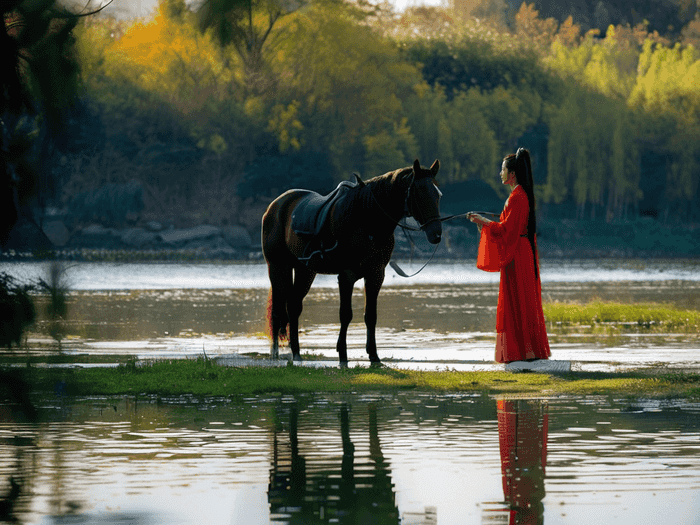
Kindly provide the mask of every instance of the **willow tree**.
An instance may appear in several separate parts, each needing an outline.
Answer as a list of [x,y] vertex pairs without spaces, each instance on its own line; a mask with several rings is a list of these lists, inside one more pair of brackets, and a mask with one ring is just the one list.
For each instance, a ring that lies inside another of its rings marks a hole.
[[658,155],[666,159],[665,172],[656,176],[666,176],[663,204],[667,210],[676,209],[685,219],[696,218],[700,210],[697,201],[699,187],[697,173],[700,166],[700,145],[697,139],[700,134],[700,52],[691,46],[685,47],[678,45],[671,47],[647,41],[640,56],[637,81],[628,99],[629,106],[645,116],[640,131],[646,145]]
[[608,220],[624,216],[629,209],[637,204],[642,195],[639,186],[639,151],[636,141],[632,115],[623,103],[587,89],[573,89],[563,105],[552,114],[549,121],[550,135],[548,146],[548,173],[545,188],[545,201],[557,204],[571,203],[575,205],[577,217],[583,218],[587,209],[592,219],[602,216]]

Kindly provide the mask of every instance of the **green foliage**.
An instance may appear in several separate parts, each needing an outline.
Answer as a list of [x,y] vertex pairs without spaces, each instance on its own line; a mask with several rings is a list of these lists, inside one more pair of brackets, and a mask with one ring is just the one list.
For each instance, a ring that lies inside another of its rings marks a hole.
[[[572,20],[541,19],[533,4],[520,9],[513,29],[459,17],[487,4],[455,2],[456,11],[439,8],[416,9],[394,18],[384,12],[333,0],[312,0],[303,4],[279,3],[273,0],[210,0],[195,14],[181,0],[166,0],[153,20],[134,23],[95,20],[82,24],[77,34],[85,93],[96,122],[104,132],[104,144],[93,143],[95,169],[85,170],[85,159],[70,157],[67,189],[86,191],[139,178],[154,198],[146,205],[166,210],[169,202],[205,202],[205,194],[193,195],[192,180],[206,187],[225,181],[238,198],[269,197],[292,186],[327,188],[354,170],[368,177],[408,164],[414,159],[441,159],[443,182],[483,179],[499,191],[498,168],[502,157],[523,145],[532,151],[541,204],[550,204],[564,215],[622,218],[641,209],[672,210],[687,220],[699,216],[697,171],[700,161],[700,54],[692,47],[670,46],[657,34],[648,34],[644,27],[607,27],[604,39],[595,30],[583,35]],[[486,14],[494,24],[503,23],[493,8]]]
[[391,392],[411,390],[441,392],[472,392],[492,395],[500,393],[539,396],[545,391],[551,394],[605,394],[659,397],[698,397],[698,374],[651,374],[647,372],[616,373],[612,374],[575,372],[564,375],[530,374],[515,374],[507,372],[460,372],[450,369],[431,371],[402,370],[389,368],[315,368],[294,366],[278,367],[229,367],[209,363],[203,358],[195,360],[150,361],[141,365],[132,362],[115,368],[77,368],[68,370],[57,368],[33,368],[23,371],[23,378],[35,393],[52,390],[54,384],[65,382],[67,393],[71,395],[123,395],[170,396],[174,395],[221,396],[334,392]]
[[311,152],[327,151],[337,173],[343,176],[354,169],[372,176],[406,165],[415,157],[414,138],[403,120],[405,113],[403,101],[420,76],[415,66],[402,60],[396,49],[369,27],[358,24],[354,10],[318,2],[288,17],[277,40],[277,52],[271,67],[280,80],[278,96],[284,105],[293,104],[297,112],[298,130],[286,129],[297,134],[298,140]]
[[613,302],[593,301],[587,304],[565,303],[556,302],[543,304],[543,309],[548,323],[571,325],[583,325],[610,324],[631,326],[635,325],[641,329],[645,329],[663,333],[673,331],[684,331],[697,332],[700,327],[700,311],[680,309],[670,305],[651,303],[626,304]]
[[573,90],[562,107],[552,112],[549,126],[550,134],[548,153],[548,175],[545,191],[545,199],[558,204],[572,199],[579,209],[579,216],[589,203],[593,218],[597,209],[603,210],[606,218],[621,216],[626,206],[633,205],[642,197],[639,188],[639,150],[633,135],[627,132],[633,127],[634,119],[622,101],[611,99],[588,89]]
[[12,277],[4,273],[0,273],[0,346],[9,348],[14,344],[19,346],[24,332],[34,321],[36,317],[36,310],[30,297],[28,288],[17,284]]

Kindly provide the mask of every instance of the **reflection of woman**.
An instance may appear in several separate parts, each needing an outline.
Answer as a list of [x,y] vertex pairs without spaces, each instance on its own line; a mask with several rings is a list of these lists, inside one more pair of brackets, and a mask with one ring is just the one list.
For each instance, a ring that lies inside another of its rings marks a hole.
[[504,496],[509,508],[510,524],[525,525],[541,525],[543,521],[543,508],[542,501],[545,495],[544,481],[546,462],[548,423],[546,408],[540,401],[499,399],[497,403],[498,411],[498,426]]
[[470,213],[467,217],[487,232],[497,244],[501,266],[500,283],[497,313],[496,361],[508,363],[514,361],[546,359],[551,355],[542,308],[536,237],[535,203],[533,181],[529,152],[521,147],[516,154],[510,154],[503,160],[501,178],[503,184],[511,186],[512,190],[498,221],[491,221],[478,214]]

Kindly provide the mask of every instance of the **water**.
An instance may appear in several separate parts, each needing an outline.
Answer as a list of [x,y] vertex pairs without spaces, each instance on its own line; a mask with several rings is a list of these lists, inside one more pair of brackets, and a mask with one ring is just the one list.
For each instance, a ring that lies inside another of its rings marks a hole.
[[[700,523],[700,405],[686,402],[611,399],[604,397],[517,400],[467,395],[435,395],[410,392],[391,395],[342,395],[151,399],[145,398],[47,399],[40,404],[39,421],[27,422],[9,406],[0,405],[0,515],[0,521],[47,525],[69,523],[200,524],[326,523],[477,524],[691,524]],[[264,329],[268,282],[264,264],[107,264],[79,264],[68,268],[69,317],[61,350],[67,354],[123,354],[150,357],[232,356],[267,351],[268,341],[259,335]],[[392,367],[463,367],[492,362],[498,276],[477,271],[472,265],[438,263],[408,281],[389,272],[380,300],[378,340],[380,356]],[[685,308],[700,309],[700,274],[694,261],[542,262],[543,299],[587,301],[593,298],[631,302],[671,302]],[[602,362],[631,367],[657,363],[684,368],[698,366],[698,334],[618,335],[609,339],[567,339],[550,326],[554,358],[576,360],[580,369],[600,369]],[[306,301],[302,318],[302,352],[334,356],[338,300],[334,277],[320,276]],[[349,334],[350,360],[365,360],[361,286],[353,294],[355,319]],[[44,276],[44,263],[2,264],[0,269],[28,283]],[[42,318],[30,336],[30,347],[50,347]],[[11,478],[21,487],[18,498],[10,498]]]
[[21,495],[13,502],[12,515],[21,524],[95,523],[186,524],[348,523],[457,524],[626,524],[655,523],[692,525],[700,522],[700,405],[668,401],[628,401],[604,397],[522,400],[466,395],[436,395],[410,392],[391,395],[319,395],[197,399],[187,398],[162,399],[108,398],[66,402],[46,400],[41,406],[39,423],[17,422],[7,407],[0,407],[0,493],[5,493],[11,476],[22,484]]
[[[128,264],[82,263],[68,266],[66,280],[70,290],[62,351],[67,354],[130,355],[140,358],[215,356],[224,358],[268,351],[269,341],[265,338],[268,285],[265,264]],[[495,316],[498,291],[498,274],[481,273],[472,264],[434,263],[416,277],[407,280],[388,270],[387,284],[379,295],[378,341],[380,357],[386,361],[432,369],[447,364],[457,369],[473,369],[493,364]],[[695,261],[544,261],[542,265],[543,300],[585,302],[596,298],[630,303],[647,302],[672,303],[681,308],[700,309],[700,271]],[[662,334],[642,334],[632,331],[592,337],[566,333],[551,325],[548,329],[554,358],[579,363],[573,369],[602,370],[661,364],[675,368],[700,368],[699,333]],[[312,353],[334,359],[338,324],[338,296],[334,276],[319,276],[305,301],[300,323],[302,356]],[[362,289],[359,283],[353,293],[354,320],[349,331],[349,359],[357,363],[366,363]],[[34,282],[45,274],[47,263],[3,263],[0,268],[25,283]],[[29,335],[30,346],[41,351],[52,348],[42,301],[38,297],[40,320]]]
[[[96,291],[113,290],[206,289],[234,289],[269,288],[265,263],[193,263],[68,263],[66,273],[67,282],[71,289]],[[541,274],[543,283],[580,282],[578,283],[637,281],[657,282],[662,281],[700,281],[700,265],[694,260],[543,260]],[[472,260],[452,263],[430,263],[421,273],[409,279],[401,277],[388,267],[384,286],[396,286],[438,284],[479,284],[498,283],[499,273],[489,273],[478,270]],[[0,263],[0,272],[5,272],[26,283],[34,282],[45,276],[47,263],[39,262],[9,263]],[[333,276],[319,275],[313,285],[318,288],[337,288],[337,278]],[[399,263],[408,275],[420,269],[423,261]]]

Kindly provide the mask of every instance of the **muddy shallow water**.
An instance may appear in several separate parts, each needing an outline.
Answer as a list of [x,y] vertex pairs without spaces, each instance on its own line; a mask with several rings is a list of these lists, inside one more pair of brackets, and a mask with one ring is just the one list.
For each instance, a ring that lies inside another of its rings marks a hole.
[[[231,356],[254,353],[267,354],[269,342],[264,336],[268,285],[264,264],[88,264],[68,265],[65,280],[71,290],[61,346],[63,353],[137,356],[141,358],[158,357]],[[380,357],[385,360],[439,363],[492,364],[498,283],[498,275],[477,271],[472,264],[435,263],[414,279],[401,279],[391,269],[379,297],[378,339]],[[681,308],[700,309],[700,272],[696,261],[542,261],[543,300],[585,302],[595,298],[632,303],[645,302],[671,303]],[[593,335],[570,333],[551,323],[548,328],[554,359],[600,363],[619,362],[627,365],[660,363],[675,367],[700,368],[700,336],[696,333],[657,334],[628,330]],[[333,276],[320,276],[305,300],[300,324],[302,353],[333,358],[338,326],[338,295]],[[365,363],[362,287],[358,282],[353,293],[354,320],[349,331],[350,360]],[[47,268],[41,263],[3,264],[0,268],[28,283],[36,280]],[[42,316],[30,335],[31,348],[52,351],[56,344],[49,338],[47,321]],[[38,298],[41,315],[43,298]]]
[[23,524],[94,523],[182,524],[351,523],[453,524],[476,523],[582,524],[700,524],[700,408],[697,404],[651,401],[625,401],[604,397],[521,400],[483,396],[398,393],[394,395],[319,395],[250,397],[245,399],[175,399],[119,398],[43,401],[38,422],[17,423],[6,409],[0,422],[0,493],[7,493],[10,476],[21,486],[20,496],[12,500],[11,515]]

